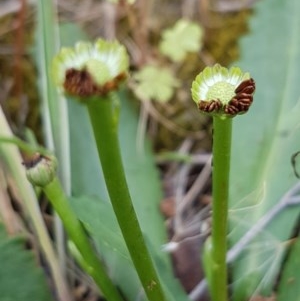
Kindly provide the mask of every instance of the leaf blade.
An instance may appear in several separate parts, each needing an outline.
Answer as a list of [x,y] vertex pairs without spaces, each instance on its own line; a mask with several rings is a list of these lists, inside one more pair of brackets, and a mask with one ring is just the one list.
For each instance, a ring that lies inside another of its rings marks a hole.
[[46,284],[45,277],[41,269],[37,266],[32,253],[23,249],[20,239],[13,238],[15,239],[8,238],[1,224],[0,226],[0,260],[1,264],[0,275],[0,282],[1,300],[28,301],[41,301],[39,300],[49,301],[53,300],[50,294],[49,289]]
[[[297,130],[299,123],[296,116],[300,115],[299,104],[300,89],[297,83],[300,78],[299,70],[300,56],[300,39],[296,29],[300,27],[300,19],[299,15],[300,7],[299,2],[295,1],[284,2],[276,0],[275,2],[266,0],[257,4],[257,12],[251,23],[252,33],[241,42],[242,59],[238,65],[245,70],[249,70],[256,81],[257,87],[254,104],[247,115],[235,119],[233,133],[233,145],[231,178],[232,182],[231,201],[231,207],[245,196],[250,194],[264,185],[266,189],[264,198],[260,206],[254,212],[254,222],[268,213],[283,196],[298,181],[293,173],[290,161],[291,155],[300,149],[300,134]],[[260,286],[267,269],[262,269],[255,275],[251,276],[242,283],[240,279],[244,270],[250,270],[252,266],[257,266],[262,259],[256,254],[250,253],[244,255],[244,261],[234,264],[234,281],[239,281],[235,288],[252,286],[250,292],[236,296],[235,300],[243,300],[252,293]],[[278,243],[288,239],[299,212],[299,207],[291,209],[287,208],[274,220],[265,229]],[[280,263],[274,273],[274,277],[268,281],[262,290],[267,294],[271,291]],[[243,232],[231,237],[231,244],[236,243],[252,225],[248,226]],[[278,263],[282,262],[279,257]],[[276,23],[271,21],[276,19]]]

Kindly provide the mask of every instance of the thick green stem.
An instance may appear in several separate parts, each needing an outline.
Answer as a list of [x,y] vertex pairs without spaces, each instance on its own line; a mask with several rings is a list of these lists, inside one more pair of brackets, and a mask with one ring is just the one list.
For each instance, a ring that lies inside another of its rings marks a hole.
[[227,243],[227,227],[228,207],[229,185],[230,158],[231,150],[231,138],[232,120],[230,118],[223,120],[218,117],[214,117],[213,122],[213,193],[212,218],[212,252],[211,254],[213,265],[211,272],[211,296],[213,301],[227,301],[227,267],[226,263]]
[[101,261],[97,256],[86,235],[85,231],[73,211],[67,199],[57,178],[55,178],[52,182],[43,188],[44,192],[54,208],[62,220],[66,231],[78,250],[84,261],[83,267],[87,270],[85,271],[92,276],[95,282],[99,287],[107,300],[112,301],[123,301],[123,299],[110,279],[107,275],[106,271]]
[[127,184],[124,171],[119,147],[118,134],[118,114],[112,97],[108,96],[105,98],[92,98],[88,103],[88,109],[102,167],[108,191],[114,211],[131,257],[147,296],[150,301],[162,301],[166,300],[162,287],[153,263],[149,252],[146,246],[134,208],[132,203]]

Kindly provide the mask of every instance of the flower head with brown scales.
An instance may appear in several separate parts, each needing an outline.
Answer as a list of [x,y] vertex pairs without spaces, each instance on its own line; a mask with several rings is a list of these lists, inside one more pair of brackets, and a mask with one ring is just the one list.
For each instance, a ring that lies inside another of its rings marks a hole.
[[192,85],[192,97],[201,112],[214,116],[218,116],[222,119],[233,117],[237,115],[246,113],[249,109],[253,101],[253,94],[255,90],[255,81],[251,78],[249,73],[242,73],[241,69],[237,67],[233,67],[228,69],[217,64],[212,67],[207,67],[197,76]]
[[128,56],[125,48],[116,41],[106,41],[99,38],[94,44],[86,42],[80,42],[76,44],[74,48],[62,48],[53,61],[53,70],[54,80],[63,93],[80,98],[95,96],[102,96],[119,88],[120,83],[126,79],[129,62]]

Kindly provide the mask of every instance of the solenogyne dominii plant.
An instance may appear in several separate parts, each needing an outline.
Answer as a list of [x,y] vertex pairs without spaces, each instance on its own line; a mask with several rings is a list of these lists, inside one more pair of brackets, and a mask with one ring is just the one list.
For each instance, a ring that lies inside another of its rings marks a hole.
[[125,47],[115,41],[111,42],[100,39],[93,44],[89,43],[77,43],[74,49],[68,48],[63,49],[54,60],[54,67],[53,71],[56,82],[62,92],[76,98],[82,103],[86,104],[90,119],[107,188],[114,211],[133,262],[149,301],[163,301],[167,300],[142,233],[132,202],[125,176],[120,150],[118,138],[119,109],[117,92],[127,76],[129,60]]
[[207,114],[213,117],[213,182],[212,227],[212,235],[206,243],[204,250],[204,264],[211,295],[213,301],[227,301],[227,269],[226,264],[227,242],[227,227],[229,184],[230,159],[231,151],[231,140],[232,118],[237,115],[246,113],[249,109],[253,101],[253,94],[255,90],[255,83],[248,73],[244,73],[237,67],[233,67],[229,70],[217,64],[212,67],[207,67],[197,76],[192,85],[192,97],[201,113]]

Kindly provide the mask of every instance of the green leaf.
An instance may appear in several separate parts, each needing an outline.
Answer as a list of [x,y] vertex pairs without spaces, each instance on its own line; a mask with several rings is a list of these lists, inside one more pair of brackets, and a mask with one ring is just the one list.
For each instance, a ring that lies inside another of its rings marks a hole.
[[20,239],[12,238],[8,238],[1,224],[0,227],[0,260],[1,264],[0,275],[0,300],[7,301],[11,300],[12,301],[48,301],[53,300],[50,294],[49,289],[46,284],[45,277],[41,269],[37,264],[31,251],[25,251],[24,244]]
[[144,100],[152,99],[161,102],[167,102],[172,96],[174,92],[174,88],[178,86],[179,82],[175,78],[169,69],[156,67],[154,66],[146,65],[139,71],[135,73],[133,77],[137,82],[137,86],[135,90],[136,95],[141,99]]
[[171,28],[163,31],[162,36],[162,40],[159,46],[161,53],[165,55],[175,62],[179,62],[184,60],[188,52],[198,52],[202,46],[202,42],[203,30],[199,25],[199,24],[188,21],[188,20],[181,19]]
[[[235,118],[233,132],[233,145],[231,179],[231,225],[230,242],[232,246],[243,237],[248,230],[262,218],[267,216],[285,194],[299,181],[294,174],[290,159],[300,148],[300,135],[299,126],[300,106],[299,102],[300,90],[299,82],[300,78],[300,37],[299,33],[300,23],[300,2],[296,0],[288,1],[266,0],[258,3],[256,7],[256,13],[251,22],[251,34],[242,41],[241,48],[242,59],[239,65],[244,71],[249,71],[256,82],[257,89],[254,98],[254,102],[248,114]],[[279,270],[284,252],[284,243],[290,236],[300,210],[299,206],[282,209],[255,238],[233,264],[232,269],[232,276],[234,291],[234,300],[246,300],[252,294],[259,294],[270,295]],[[243,206],[243,200],[248,199],[252,195],[257,197],[252,198],[252,206]],[[236,211],[237,203],[240,208]]]
[[299,237],[293,246],[291,251],[288,257],[283,270],[280,282],[278,287],[277,300],[280,301],[284,301],[288,300],[299,301],[300,299],[300,255],[299,257],[300,251],[300,242]]
[[[104,259],[108,264],[109,273],[113,280],[118,284],[129,300],[135,300],[139,295],[142,296],[143,290],[132,262],[113,211],[111,204],[107,202],[103,201],[96,197],[81,196],[83,197],[73,198],[70,200],[73,207],[78,216],[93,239],[98,250],[103,256]],[[162,251],[157,249],[152,243],[145,231],[144,236],[155,263],[165,290],[169,296],[169,300],[187,300],[178,283],[173,277],[168,263],[164,260]],[[143,300],[146,300],[144,295]]]
[[138,296],[142,289],[139,279],[135,271],[123,238],[113,211],[111,204],[96,197],[89,197],[84,196],[76,198],[72,198],[71,203],[78,217],[83,223],[86,228],[93,239],[98,250],[108,264],[109,275],[115,283],[117,283],[125,294],[130,300],[134,300]]

